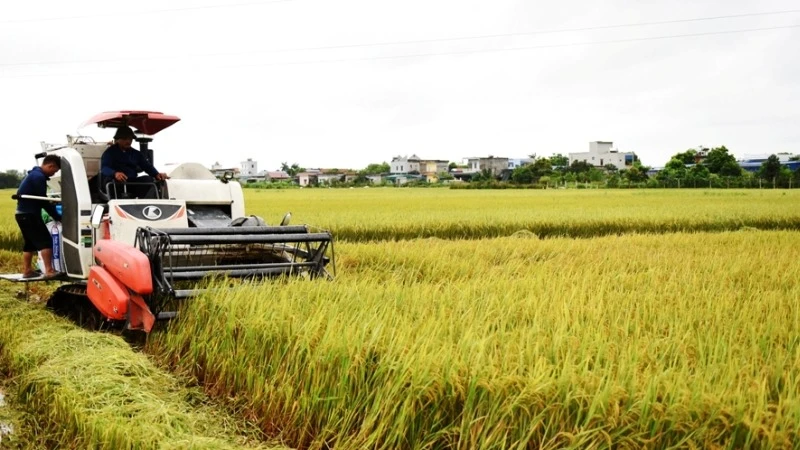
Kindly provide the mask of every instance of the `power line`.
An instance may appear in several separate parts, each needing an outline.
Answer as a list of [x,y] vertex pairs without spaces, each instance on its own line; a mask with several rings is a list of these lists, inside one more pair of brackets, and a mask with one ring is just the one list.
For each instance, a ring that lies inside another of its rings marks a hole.
[[[796,25],[781,26],[699,33],[695,33],[637,38],[631,38],[601,41],[591,41],[575,43],[553,44],[492,49],[480,49],[457,51],[422,53],[401,55],[335,59],[249,64],[211,67],[218,69],[230,69],[256,67],[301,65],[308,64],[317,64],[399,59],[444,56],[453,56],[490,53],[559,48],[639,42],[721,35],[725,35],[776,30],[800,28],[800,24]],[[123,70],[117,71],[95,72],[48,74],[39,74],[8,76],[0,76],[0,78],[16,78],[64,76],[101,75],[145,73],[164,70],[162,69],[143,69],[141,70]]]
[[0,24],[31,23],[33,22],[62,21],[97,18],[104,17],[114,17],[136,15],[144,15],[195,10],[214,9],[263,5],[274,3],[290,2],[294,0],[271,0],[267,1],[229,4],[223,4],[199,6],[185,7],[165,9],[138,11],[127,11],[121,12],[59,17],[46,18],[16,19],[0,21]]
[[241,52],[228,52],[186,55],[179,55],[133,58],[82,60],[66,60],[44,61],[9,63],[1,63],[0,67],[8,67],[38,65],[80,64],[126,62],[165,60],[170,60],[178,58],[192,58],[238,56],[244,56],[258,54],[268,54],[292,52],[360,48],[394,45],[430,43],[509,37],[589,31],[637,27],[719,20],[737,18],[800,13],[800,9],[768,12],[752,13],[660,21],[585,27],[547,30],[538,30],[527,32],[496,34],[431,39],[400,41],[392,41],[375,43],[338,45]]

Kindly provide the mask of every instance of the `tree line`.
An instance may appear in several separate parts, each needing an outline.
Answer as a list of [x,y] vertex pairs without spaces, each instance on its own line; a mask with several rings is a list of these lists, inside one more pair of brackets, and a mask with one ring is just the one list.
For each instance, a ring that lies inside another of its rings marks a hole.
[[[535,158],[532,163],[513,169],[507,182],[518,185],[561,186],[574,184],[580,187],[580,184],[609,187],[663,187],[667,188],[708,187],[800,187],[800,170],[794,172],[787,166],[781,163],[777,155],[771,155],[762,163],[757,173],[744,170],[725,146],[720,146],[703,153],[693,148],[673,155],[664,168],[651,176],[651,167],[645,166],[635,156],[631,165],[622,169],[610,164],[600,168],[583,161],[574,161],[569,165],[567,156],[556,154],[548,158]],[[472,180],[485,183],[490,181],[491,177],[484,173]]]
[[0,172],[0,189],[18,188],[24,176],[21,171],[13,170],[8,170],[4,172]]
[[[745,171],[739,164],[733,154],[724,145],[705,151],[690,149],[674,154],[663,169],[652,175],[652,168],[644,165],[635,155],[631,164],[621,169],[611,164],[599,168],[585,161],[573,161],[570,165],[568,156],[558,153],[548,157],[529,155],[533,162],[497,174],[486,169],[474,174],[468,180],[467,187],[510,187],[541,188],[566,186],[615,188],[622,187],[683,188],[755,188],[772,187],[791,188],[800,187],[800,170],[793,171],[781,162],[777,155],[770,155],[756,172]],[[389,174],[390,167],[387,162],[372,164],[359,171],[356,180],[347,184],[369,184],[368,175]],[[292,176],[305,170],[296,164],[283,163],[281,169]],[[440,181],[454,178],[444,173],[439,176]],[[456,163],[450,163],[449,171],[459,167]],[[424,181],[409,183],[413,185],[428,184]]]

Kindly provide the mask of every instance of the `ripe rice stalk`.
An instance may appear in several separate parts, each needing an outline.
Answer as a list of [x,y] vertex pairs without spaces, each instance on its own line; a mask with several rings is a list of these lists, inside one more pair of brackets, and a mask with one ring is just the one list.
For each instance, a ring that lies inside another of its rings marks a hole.
[[338,250],[344,266],[335,282],[288,280],[230,288],[223,283],[203,297],[187,303],[181,317],[149,342],[148,351],[176,369],[190,373],[212,394],[257,419],[264,430],[299,448],[552,448],[693,446],[699,448],[790,447],[800,431],[800,280],[800,236],[794,232],[735,232],[731,233],[608,237],[583,240],[510,238],[460,242],[433,239],[375,244],[342,244]]
[[[270,223],[277,223],[284,211],[292,211],[295,223],[307,223],[331,230],[338,241],[362,242],[424,238],[459,239],[477,239],[509,236],[522,233],[538,237],[572,237],[581,238],[638,233],[660,234],[678,232],[720,232],[751,228],[766,230],[800,230],[800,213],[796,207],[800,194],[797,190],[508,190],[501,191],[483,190],[412,189],[360,189],[246,190],[247,213],[263,216]],[[0,209],[9,213],[0,217],[0,249],[19,251],[23,242],[13,216],[15,202],[9,199],[14,190],[4,190],[6,196],[0,195]]]
[[248,212],[276,221],[282,211],[292,211],[295,222],[310,223],[333,231],[338,240],[357,242],[395,240],[435,237],[445,239],[476,239],[507,236],[522,231],[541,237],[575,237],[584,238],[632,233],[713,232],[733,231],[747,227],[767,230],[800,229],[800,213],[796,207],[800,192],[795,190],[605,190],[465,190],[372,188],[361,189],[245,190]]

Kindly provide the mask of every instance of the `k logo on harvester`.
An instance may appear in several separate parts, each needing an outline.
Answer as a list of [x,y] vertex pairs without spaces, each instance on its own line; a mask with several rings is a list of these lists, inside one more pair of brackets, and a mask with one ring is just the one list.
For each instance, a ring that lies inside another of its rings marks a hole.
[[179,204],[125,204],[115,206],[117,213],[123,218],[130,218],[147,221],[166,220],[170,220],[185,215],[184,206]]
[[162,212],[160,208],[156,206],[150,205],[145,207],[142,211],[143,216],[147,219],[152,220],[157,220],[162,217]]

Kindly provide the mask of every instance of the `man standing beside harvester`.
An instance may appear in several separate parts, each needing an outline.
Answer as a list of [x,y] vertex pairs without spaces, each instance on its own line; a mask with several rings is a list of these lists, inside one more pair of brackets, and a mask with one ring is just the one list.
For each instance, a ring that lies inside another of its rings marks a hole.
[[[61,221],[61,216],[56,209],[54,203],[42,199],[22,198],[26,196],[47,197],[47,180],[60,170],[61,162],[59,157],[55,155],[47,155],[43,160],[40,166],[35,166],[27,175],[22,182],[17,192],[17,205],[15,217],[21,231],[24,240],[23,253],[23,267],[22,278],[36,278],[42,276],[49,278],[56,277],[61,274],[53,268],[53,241],[42,217],[42,208],[54,221]],[[44,275],[33,269],[32,263],[34,252],[40,252],[45,272]]]

